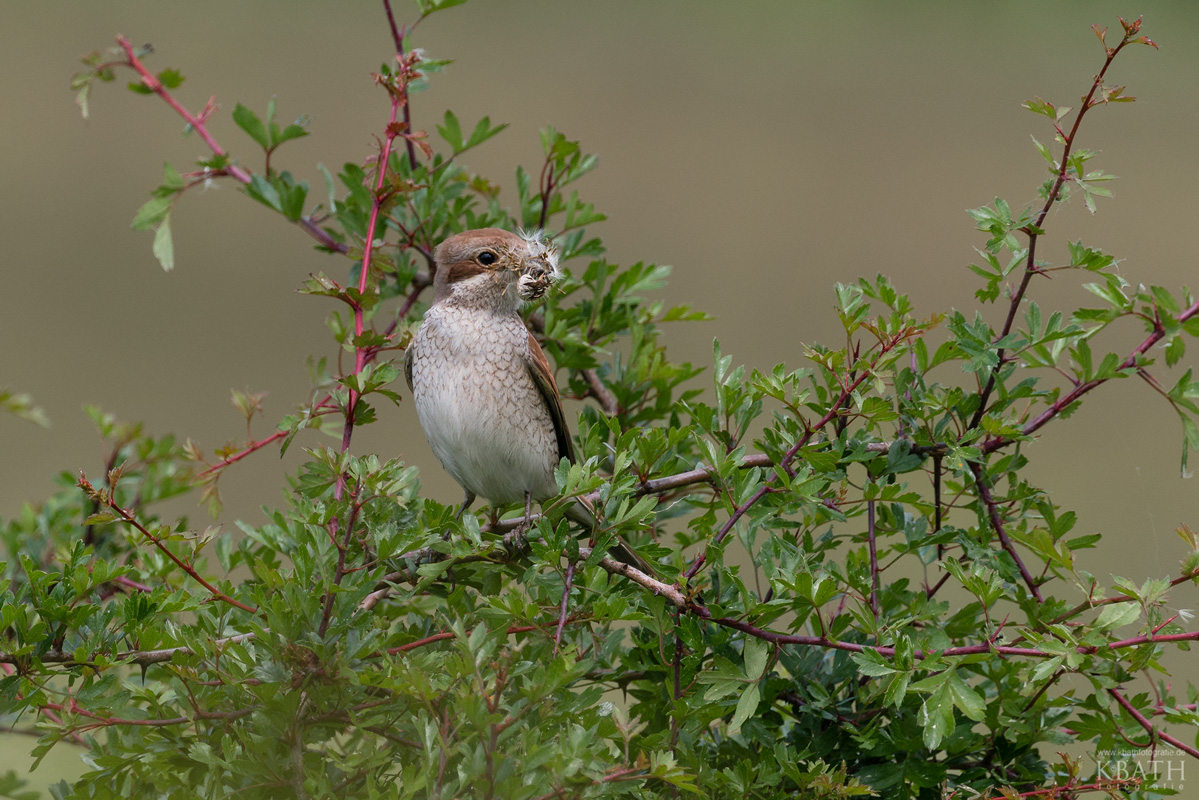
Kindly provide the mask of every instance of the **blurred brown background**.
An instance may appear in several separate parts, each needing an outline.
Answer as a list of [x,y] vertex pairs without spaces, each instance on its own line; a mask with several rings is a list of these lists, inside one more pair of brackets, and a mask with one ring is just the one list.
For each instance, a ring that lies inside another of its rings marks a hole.
[[[1052,140],[1047,121],[1019,107],[1034,95],[1075,107],[1103,59],[1089,25],[1146,12],[1145,31],[1162,49],[1132,48],[1110,72],[1139,102],[1097,110],[1085,122],[1080,146],[1103,151],[1095,166],[1121,177],[1094,218],[1078,202],[1052,214],[1041,258],[1062,259],[1069,238],[1112,252],[1131,281],[1177,288],[1194,280],[1195,187],[1199,176],[1199,7],[1193,3],[883,3],[475,0],[427,19],[413,39],[432,56],[456,61],[412,102],[414,125],[432,132],[447,107],[468,124],[485,114],[512,127],[467,158],[468,168],[502,181],[510,201],[515,164],[539,165],[538,129],[550,123],[601,156],[601,167],[579,187],[611,219],[599,227],[614,261],[672,263],[675,277],[662,299],[707,310],[717,321],[672,328],[667,337],[674,357],[709,365],[712,338],[750,367],[802,366],[802,342],[839,343],[831,285],[883,272],[916,298],[919,312],[973,307],[978,280],[965,267],[984,240],[963,211],[1002,196],[1017,208],[1034,201],[1045,169],[1028,136]],[[50,493],[57,470],[100,472],[101,445],[80,407],[90,402],[156,432],[195,438],[206,451],[245,434],[229,389],[269,390],[260,436],[305,397],[307,355],[337,355],[322,322],[332,305],[291,291],[313,270],[343,277],[349,262],[315,252],[306,236],[226,183],[214,191],[188,193],[173,214],[177,269],[165,275],[150,254],[151,233],[130,230],[131,217],[159,181],[164,160],[183,170],[207,150],[160,101],[125,91],[130,72],[93,93],[91,121],[82,121],[67,86],[81,53],[110,46],[117,32],[156,45],[150,68],[177,67],[188,79],[175,95],[193,111],[214,94],[222,107],[209,128],[231,153],[260,169],[253,145],[229,119],[237,101],[261,113],[273,93],[283,121],[310,114],[312,137],[285,145],[276,163],[312,183],[312,201],[325,196],[317,166],[363,161],[386,120],[386,98],[368,76],[392,51],[380,2],[65,2],[48,5],[0,1],[0,170],[4,279],[0,300],[0,386],[30,393],[55,423],[49,431],[0,414],[0,518]],[[1104,552],[1082,556],[1087,569],[1139,578],[1173,573],[1181,553],[1174,526],[1199,523],[1197,483],[1179,478],[1180,425],[1166,404],[1139,381],[1097,390],[1074,418],[1051,425],[1029,452],[1037,481],[1081,516],[1077,531],[1106,533]],[[408,404],[355,434],[354,449],[399,456],[423,467],[427,490],[448,503],[460,495],[436,465]],[[278,505],[293,460],[265,452],[223,482],[229,519],[260,520],[259,505]],[[1078,275],[1033,284],[1032,297],[1047,308],[1088,301]],[[1129,323],[1098,344],[1125,354],[1143,335]],[[187,500],[177,508],[202,524],[205,515]],[[5,738],[2,748],[29,750],[32,740]],[[413,6],[395,0],[398,17],[414,19]],[[1003,311],[994,305],[983,312],[998,326]],[[1168,385],[1182,372],[1154,369]]]

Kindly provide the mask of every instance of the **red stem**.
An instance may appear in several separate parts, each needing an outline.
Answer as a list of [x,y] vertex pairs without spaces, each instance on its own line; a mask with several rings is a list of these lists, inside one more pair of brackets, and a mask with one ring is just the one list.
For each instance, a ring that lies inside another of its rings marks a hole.
[[[1101,378],[1081,383],[1059,399],[1024,427],[1022,434],[1030,435],[1056,417],[1065,409],[1085,394],[1103,383],[1107,382],[1111,378]],[[1122,371],[1136,366],[1137,359],[1165,336],[1165,328],[1158,324],[1155,329],[1116,369]],[[980,447],[985,455],[1013,443],[1013,439],[997,438],[986,442]],[[1199,313],[1199,299],[1179,315],[1178,322],[1185,322]]]
[[[116,40],[126,55],[126,65],[138,72],[142,84],[149,88],[181,116],[200,137],[216,156],[229,156],[207,129],[204,120],[206,115],[200,116],[194,115],[175,99],[156,77],[150,72],[136,55],[130,42],[125,36],[118,36]],[[302,217],[297,223],[324,247],[336,252],[347,252],[348,246],[335,240],[308,217]],[[244,169],[235,163],[230,163],[224,168],[224,172],[244,184],[251,183],[251,175]]]
[[[227,156],[227,152],[220,146],[207,129],[203,121],[191,113],[172,96],[161,83],[144,65],[136,55],[130,41],[125,36],[117,36],[116,41],[126,54],[129,66],[139,73],[142,84],[154,92],[187,121],[214,154],[218,156]],[[248,173],[236,164],[230,164],[224,169],[233,177],[243,183],[249,183],[251,179]]]
[[[1035,252],[1040,230],[1048,213],[1059,197],[1069,171],[1069,156],[1082,120],[1086,113],[1093,105],[1092,101],[1097,90],[1101,87],[1104,76],[1117,54],[1132,40],[1127,32],[1120,44],[1106,53],[1107,57],[1104,65],[1097,75],[1076,116],[1069,135],[1064,137],[1064,147],[1057,176],[1042,208],[1029,228],[1025,229],[1029,237],[1029,247],[1025,262],[1025,269],[1020,285],[1011,300],[1003,328],[995,341],[1000,341],[1009,334],[1014,323],[1017,312],[1033,275],[1038,272],[1035,263]],[[969,428],[976,428],[986,411],[989,398],[1004,363],[1005,350],[1001,348],[997,353],[997,361],[980,396],[980,403],[970,423]]]
[[97,500],[114,512],[125,522],[131,525],[137,530],[181,569],[200,584],[216,599],[251,613],[257,613],[257,609],[228,596],[215,587],[205,579],[190,565],[184,562],[177,556],[159,539],[146,528],[129,512],[118,504],[110,497],[105,497],[93,487],[81,473],[77,485],[91,497]]
[[225,458],[216,464],[209,467],[197,474],[197,478],[202,478],[210,474],[221,470],[235,463],[271,443],[286,436],[288,432],[287,430],[278,431],[263,439],[252,442],[244,449]]
[[980,499],[985,505],[991,525],[1000,541],[1002,547],[1014,561],[1030,592],[1038,603],[1043,603],[1043,598],[1035,580],[1023,562],[1007,533],[997,505],[986,483],[986,477],[983,466],[971,462],[970,467],[973,475]]
[[[770,485],[779,478],[779,470],[787,471],[788,476],[792,474],[789,466],[794,457],[808,442],[814,433],[836,418],[845,402],[850,398],[858,386],[873,373],[864,369],[848,386],[844,387],[840,397],[836,400],[822,419],[808,429],[802,437],[786,452],[770,475],[756,492],[741,505],[735,508],[733,513],[713,539],[711,544],[719,544],[727,537],[738,520],[772,490]],[[695,557],[692,563],[683,576],[685,580],[690,580],[699,572],[706,560],[706,551],[701,551]],[[894,337],[881,348],[879,354],[880,358],[906,338],[907,334]]]
[[1166,733],[1157,730],[1153,723],[1141,713],[1117,690],[1108,688],[1109,693],[1142,727],[1152,737],[1164,741],[1198,759],[1199,759],[1199,750]]
[[[389,0],[382,0],[393,39],[397,59],[402,60],[405,53],[403,40],[405,32],[398,27]],[[414,142],[410,139],[406,139],[407,155],[411,169],[415,170],[417,166]],[[403,111],[403,119],[406,131],[412,131],[409,104],[405,101]]]

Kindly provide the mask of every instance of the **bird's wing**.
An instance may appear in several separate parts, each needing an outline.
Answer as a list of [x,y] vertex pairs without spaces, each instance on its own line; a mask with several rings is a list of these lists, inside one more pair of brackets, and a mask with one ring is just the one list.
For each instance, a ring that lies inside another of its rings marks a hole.
[[411,339],[405,353],[404,371],[407,385],[411,394],[413,386],[413,365],[416,346],[415,339]]
[[529,374],[540,393],[553,422],[557,439],[559,459],[565,457],[572,463],[576,463],[569,430],[566,423],[559,393],[547,357],[531,332],[528,335],[528,353],[527,366]]

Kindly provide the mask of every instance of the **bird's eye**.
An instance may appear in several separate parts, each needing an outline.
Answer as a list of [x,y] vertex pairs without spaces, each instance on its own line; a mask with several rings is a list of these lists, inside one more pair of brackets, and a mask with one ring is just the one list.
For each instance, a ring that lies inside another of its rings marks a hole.
[[497,257],[495,253],[488,251],[484,251],[477,256],[477,262],[484,266],[489,266],[493,264],[497,261]]

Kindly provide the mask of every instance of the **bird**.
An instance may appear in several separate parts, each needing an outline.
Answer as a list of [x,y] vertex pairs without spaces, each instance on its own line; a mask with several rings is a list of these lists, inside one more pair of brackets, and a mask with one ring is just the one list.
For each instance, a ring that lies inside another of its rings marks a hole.
[[[466,493],[458,517],[480,496],[495,506],[523,502],[525,506],[524,528],[529,525],[531,501],[543,502],[560,494],[553,473],[563,458],[575,464],[576,457],[553,372],[546,355],[518,312],[527,301],[539,298],[560,275],[557,250],[540,232],[518,233],[486,227],[449,236],[434,250],[433,300],[405,355],[405,375],[421,427],[437,459]],[[590,528],[595,518],[578,498],[567,507],[567,516]],[[612,553],[633,566],[644,564],[619,543]]]

